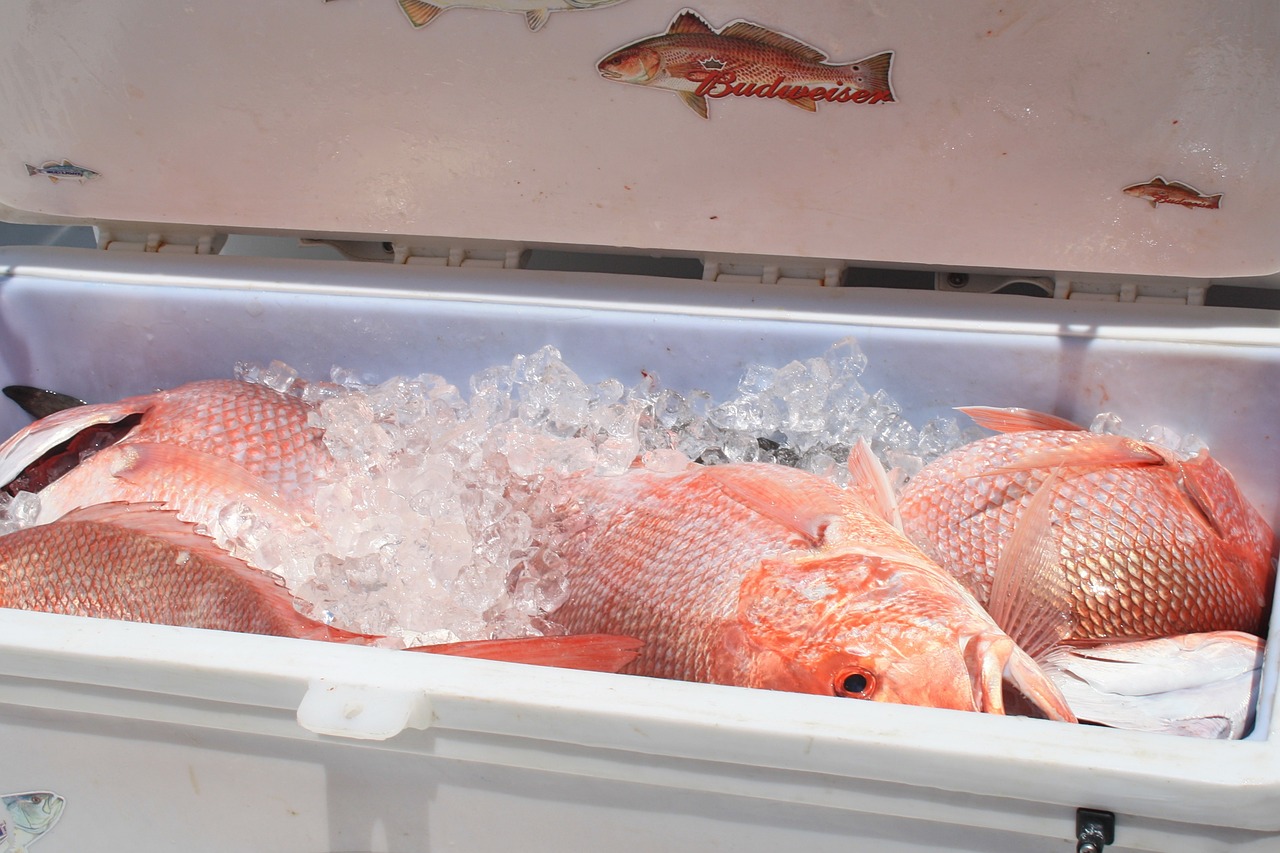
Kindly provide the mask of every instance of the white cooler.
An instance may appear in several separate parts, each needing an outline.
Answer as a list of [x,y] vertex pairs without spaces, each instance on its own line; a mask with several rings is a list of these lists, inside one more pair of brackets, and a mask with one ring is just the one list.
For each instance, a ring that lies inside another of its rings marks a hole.
[[[451,5],[420,27],[392,0],[53,3],[17,0],[0,7],[0,219],[97,226],[99,249],[7,249],[0,253],[0,385],[29,383],[100,402],[200,378],[229,376],[236,361],[284,361],[314,379],[338,365],[381,378],[434,372],[454,381],[550,343],[589,381],[657,373],[666,387],[730,394],[745,365],[814,357],[851,335],[870,359],[863,384],[890,390],[917,426],[960,405],[1027,406],[1086,422],[1101,410],[1203,437],[1273,524],[1280,527],[1280,316],[1265,307],[1280,270],[1280,5],[1257,2],[706,1],[693,8],[714,35],[752,22],[846,64],[892,50],[891,101],[823,91],[811,112],[773,97],[732,92],[709,62],[706,119],[675,91],[604,78],[596,63],[619,47],[663,34],[685,7],[657,0],[549,5],[547,16],[514,0]],[[1074,851],[1082,808],[1114,815],[1113,851],[1280,851],[1280,718],[1276,717],[1277,648],[1268,648],[1255,732],[1242,742],[1204,741],[1043,721],[0,610],[0,792],[53,791],[66,800],[61,820],[32,844],[37,853],[64,851],[844,851]],[[226,237],[293,236],[334,245],[317,260],[219,256]],[[1124,192],[1159,178],[1184,185],[1187,206]],[[4,435],[27,423],[14,406],[0,414]],[[930,289],[875,286],[933,277]]]

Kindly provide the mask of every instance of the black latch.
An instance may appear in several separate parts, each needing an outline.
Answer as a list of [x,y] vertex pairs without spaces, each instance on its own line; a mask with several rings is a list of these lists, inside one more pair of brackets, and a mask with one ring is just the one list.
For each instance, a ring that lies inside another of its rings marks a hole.
[[1083,808],[1078,808],[1077,812],[1076,827],[1076,853],[1100,853],[1108,845],[1114,843],[1115,823],[1115,816],[1112,812]]

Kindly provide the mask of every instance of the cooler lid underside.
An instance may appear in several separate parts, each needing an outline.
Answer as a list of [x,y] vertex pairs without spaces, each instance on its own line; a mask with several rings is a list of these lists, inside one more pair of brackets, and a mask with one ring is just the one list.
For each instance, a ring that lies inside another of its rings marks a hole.
[[[709,0],[692,7],[653,0],[471,0],[416,27],[396,0],[171,3],[107,0],[69,5],[27,0],[0,9],[0,219],[200,225],[227,232],[264,230],[320,236],[434,237],[704,254],[747,254],[909,265],[1221,278],[1271,274],[1280,268],[1276,236],[1280,222],[1280,7],[1269,0],[1223,4],[1200,0],[1042,3],[814,0],[803,4]],[[596,67],[605,56],[635,42],[640,55],[623,69],[656,68],[703,87],[707,116],[660,78],[646,85],[605,78]],[[863,90],[830,69],[889,52],[889,89]],[[800,84],[817,93],[811,111],[781,98]],[[753,48],[765,82],[742,90]],[[65,162],[97,173],[51,179]],[[428,4],[408,2],[410,12],[429,17]],[[1190,188],[1152,185],[1157,176]]]

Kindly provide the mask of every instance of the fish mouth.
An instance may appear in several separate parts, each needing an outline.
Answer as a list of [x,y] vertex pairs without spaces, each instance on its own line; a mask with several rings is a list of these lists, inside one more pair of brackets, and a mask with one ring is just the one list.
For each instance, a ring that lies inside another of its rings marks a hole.
[[1022,716],[1075,723],[1077,719],[1059,690],[1032,658],[1004,634],[983,634],[970,639],[964,649],[973,682],[973,691],[976,709],[987,713]]
[[598,69],[600,74],[607,79],[616,80],[622,79],[622,73],[608,69],[601,68]]

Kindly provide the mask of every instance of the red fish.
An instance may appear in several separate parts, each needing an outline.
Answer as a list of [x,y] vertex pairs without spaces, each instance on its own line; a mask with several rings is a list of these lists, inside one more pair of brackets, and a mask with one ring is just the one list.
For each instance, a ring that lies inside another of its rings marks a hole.
[[[216,547],[212,541],[154,504],[109,504],[74,510],[53,523],[26,528],[0,538],[0,607],[151,623],[368,645],[380,637],[346,631],[308,618],[295,610],[292,596],[274,576],[258,571]],[[471,641],[412,649],[426,652],[615,672],[635,657],[638,643],[628,638],[599,635]]]
[[[1276,541],[1270,527],[1242,493],[1230,473],[1205,451],[1187,460],[1156,444],[1089,432],[1059,418],[1030,411],[965,408],[980,424],[1003,433],[960,448],[925,467],[903,490],[899,507],[905,533],[987,605],[1000,556],[1020,525],[1047,529],[1040,557],[1049,560],[1066,583],[1070,623],[1064,634],[1077,638],[1154,637],[1222,630],[1260,632],[1274,580]],[[1030,513],[1033,500],[1047,480],[1049,491]]]
[[273,524],[296,525],[308,523],[317,483],[334,465],[318,429],[306,424],[311,407],[299,399],[256,384],[232,380],[207,380],[111,403],[81,406],[54,413],[24,428],[0,446],[0,483],[39,492],[41,499],[40,522],[47,522],[74,508],[115,501],[145,502],[162,501],[186,520],[212,527],[221,506],[242,502]]
[[598,70],[606,79],[676,91],[688,106],[704,118],[708,117],[707,98],[739,97],[776,98],[813,112],[819,100],[835,103],[878,103],[894,101],[890,80],[892,50],[849,63],[832,65],[821,51],[794,38],[746,21],[733,22],[717,32],[694,11],[686,10],[676,16],[665,33],[636,41],[610,53],[598,63]]
[[1166,181],[1162,176],[1157,176],[1149,181],[1125,187],[1122,192],[1150,202],[1153,208],[1162,203],[1179,205],[1191,208],[1219,209],[1223,193],[1207,195],[1184,183]]
[[[823,478],[783,466],[745,463],[691,467],[673,474],[634,469],[618,477],[581,477],[562,484],[573,523],[582,527],[559,548],[570,585],[569,599],[551,617],[574,632],[603,632],[638,637],[645,645],[640,657],[624,671],[661,677],[1005,714],[1006,692],[1026,699],[1035,715],[1073,721],[1065,702],[1036,665],[962,589],[884,519],[881,503],[867,492],[842,489]],[[854,465],[875,464],[864,445],[853,453]]]

